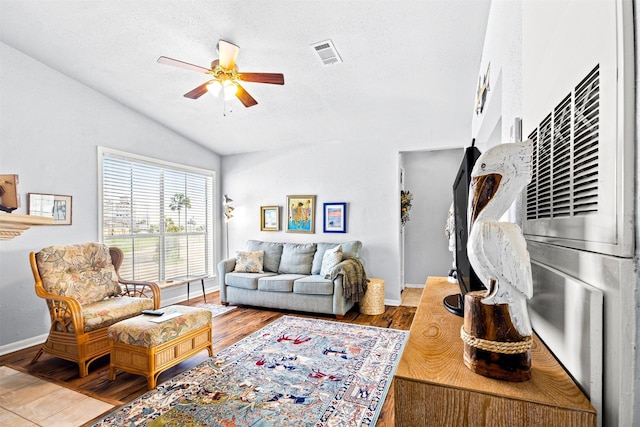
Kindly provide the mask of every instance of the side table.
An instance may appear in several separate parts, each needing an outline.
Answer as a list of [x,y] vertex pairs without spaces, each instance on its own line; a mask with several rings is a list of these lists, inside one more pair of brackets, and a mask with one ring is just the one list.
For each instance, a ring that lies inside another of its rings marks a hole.
[[202,291],[205,304],[206,302],[206,296],[205,292],[204,279],[208,276],[185,276],[183,277],[177,277],[172,279],[168,279],[163,281],[157,281],[156,283],[161,289],[166,288],[187,284],[187,300],[189,300],[190,286],[190,281],[200,281],[201,283]]
[[384,299],[385,293],[384,287],[385,283],[383,279],[375,278],[369,278],[367,290],[363,298],[359,303],[359,309],[361,314],[374,315],[378,315],[384,313],[385,309]]

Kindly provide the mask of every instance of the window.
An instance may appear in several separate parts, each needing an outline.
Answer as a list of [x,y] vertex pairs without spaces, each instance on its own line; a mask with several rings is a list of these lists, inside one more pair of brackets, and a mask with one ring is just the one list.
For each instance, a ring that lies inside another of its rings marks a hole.
[[103,242],[110,246],[116,246],[123,250],[125,257],[120,270],[122,276],[136,280],[156,281],[187,276],[213,275],[214,263],[213,192],[214,172],[169,163],[100,148],[102,204],[101,221]]

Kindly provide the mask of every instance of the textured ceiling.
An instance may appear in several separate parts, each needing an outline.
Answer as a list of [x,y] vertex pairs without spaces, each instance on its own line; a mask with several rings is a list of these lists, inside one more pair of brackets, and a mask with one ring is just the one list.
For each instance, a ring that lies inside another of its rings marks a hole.
[[[293,1],[129,0],[125,1],[85,0],[38,1],[34,0],[0,0],[0,39],[8,45],[190,139],[222,155],[291,147],[295,145],[339,141],[374,141],[391,137],[424,142],[425,146],[469,140],[475,91],[490,0],[401,1]],[[195,101],[181,96],[207,80],[206,75],[156,63],[161,55],[208,67],[217,56],[215,49],[218,39],[227,40],[241,47],[237,62],[240,71],[277,72],[285,74],[285,86],[248,83],[242,85],[260,104],[246,109],[238,100],[226,101],[206,95]],[[331,39],[345,62],[325,67],[310,45],[327,39]]]

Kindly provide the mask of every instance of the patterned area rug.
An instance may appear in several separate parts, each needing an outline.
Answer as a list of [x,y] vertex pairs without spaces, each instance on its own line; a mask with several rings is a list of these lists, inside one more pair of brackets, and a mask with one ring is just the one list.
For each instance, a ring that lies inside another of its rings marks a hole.
[[126,425],[169,426],[363,426],[375,425],[408,336],[408,331],[404,331],[313,319],[284,316],[221,352],[192,369],[169,380],[100,420],[94,426]]
[[200,303],[195,306],[202,308],[206,308],[212,312],[212,317],[215,317],[226,313],[237,308],[237,306],[226,306],[215,304],[204,303]]

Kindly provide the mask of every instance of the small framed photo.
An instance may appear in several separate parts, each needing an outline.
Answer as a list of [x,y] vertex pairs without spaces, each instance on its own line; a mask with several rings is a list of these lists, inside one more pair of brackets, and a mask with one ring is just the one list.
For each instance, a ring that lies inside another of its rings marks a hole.
[[316,195],[287,195],[287,213],[286,232],[297,233],[315,233],[315,205]]
[[279,212],[279,206],[260,206],[260,231],[279,231],[280,227]]
[[346,233],[346,203],[323,203],[324,210],[323,232],[327,233]]
[[72,196],[62,195],[57,195],[34,193],[28,193],[28,214],[32,215],[50,217],[54,219],[54,225],[72,225]]

